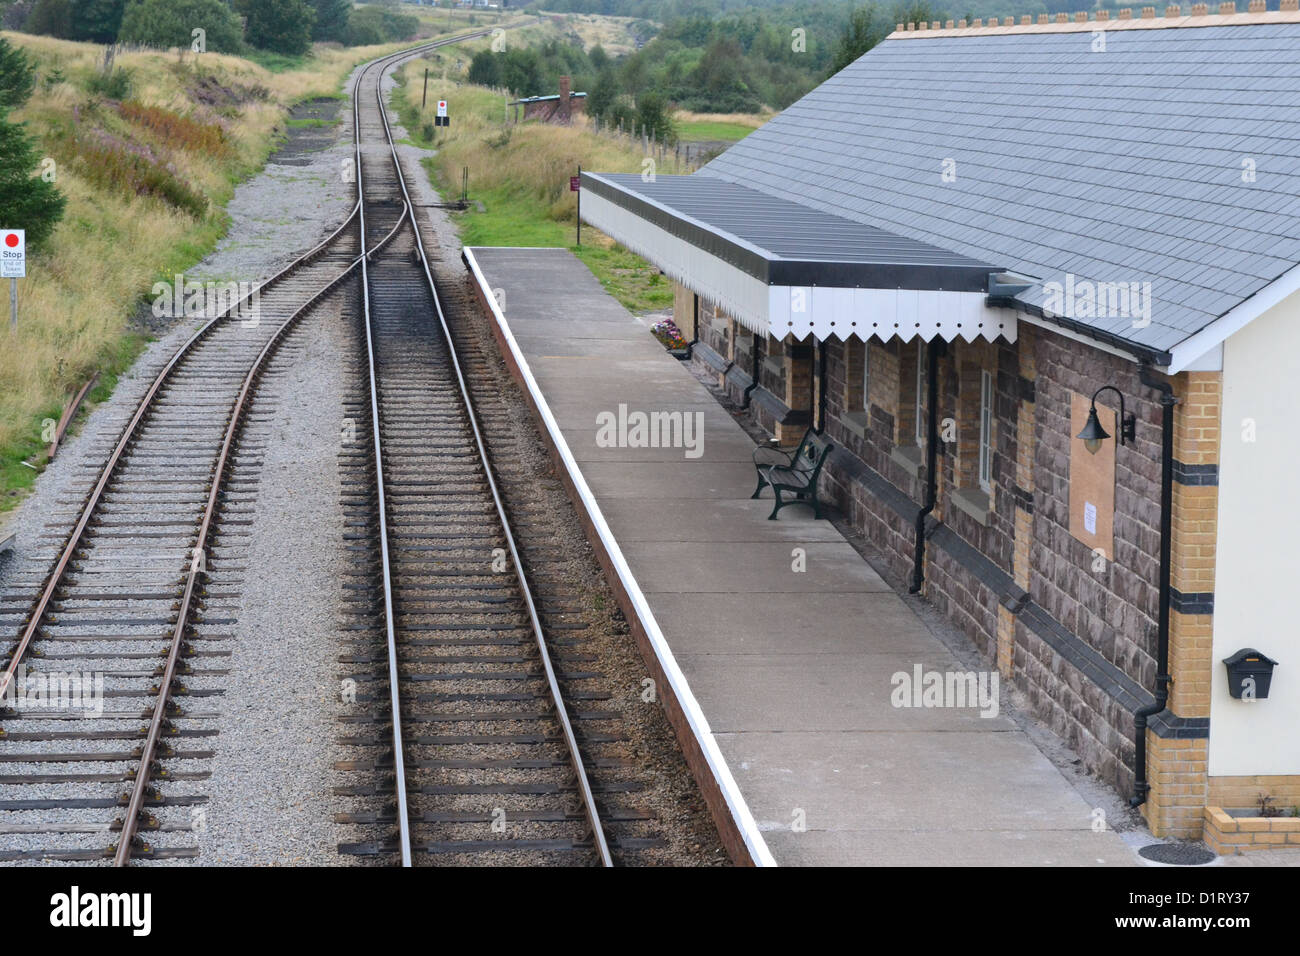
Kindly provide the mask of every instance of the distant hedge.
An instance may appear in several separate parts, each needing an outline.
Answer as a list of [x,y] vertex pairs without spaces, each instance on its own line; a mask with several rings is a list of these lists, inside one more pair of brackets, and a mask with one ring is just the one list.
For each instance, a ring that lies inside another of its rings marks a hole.
[[189,49],[194,41],[193,31],[202,28],[207,52],[238,53],[243,47],[241,20],[228,5],[220,0],[130,0],[124,12],[119,41],[163,48],[180,47]]
[[372,45],[409,39],[419,30],[419,20],[415,16],[397,13],[375,6],[363,6],[352,10],[349,20],[346,43],[350,46]]

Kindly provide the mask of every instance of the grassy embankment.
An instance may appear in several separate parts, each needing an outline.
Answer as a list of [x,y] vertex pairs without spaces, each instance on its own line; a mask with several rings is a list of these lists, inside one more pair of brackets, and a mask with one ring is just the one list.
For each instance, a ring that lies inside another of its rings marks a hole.
[[[584,227],[582,247],[576,247],[576,194],[569,191],[569,179],[579,168],[609,172],[642,172],[644,158],[639,145],[593,133],[582,122],[566,127],[533,122],[510,125],[509,95],[458,80],[454,60],[468,61],[468,50],[452,54],[437,50],[429,59],[414,60],[399,71],[394,103],[413,143],[438,152],[424,161],[433,181],[449,199],[459,195],[462,167],[469,170],[470,211],[454,214],[465,245],[556,246],[569,248],[589,267],[605,288],[629,309],[640,312],[662,310],[672,305],[671,283],[648,264],[591,227]],[[433,124],[437,99],[447,99],[452,126],[438,129]],[[430,69],[428,105],[420,109],[423,69]],[[661,175],[681,172],[671,155],[655,169]],[[529,42],[531,29],[512,33],[511,42]]]
[[128,89],[105,87],[102,75],[103,47],[7,32],[6,39],[27,51],[37,71],[36,93],[11,119],[24,122],[45,156],[54,160],[57,186],[68,199],[66,213],[44,252],[29,257],[28,278],[19,281],[19,331],[13,338],[3,320],[4,347],[0,349],[0,512],[14,507],[46,461],[42,422],[59,418],[64,403],[96,370],[102,374],[89,403],[104,400],[147,341],[130,327],[130,320],[156,281],[190,268],[211,251],[229,226],[224,207],[237,184],[260,168],[285,131],[288,108],[301,100],[339,95],[345,78],[357,64],[406,44],[344,49],[319,47],[311,58],[260,65],[247,59],[213,53],[137,52],[118,55],[116,67],[129,75]]
[[733,142],[738,141],[763,124],[773,114],[707,114],[679,111],[674,118],[675,125],[681,139],[685,142],[705,142],[712,141]]

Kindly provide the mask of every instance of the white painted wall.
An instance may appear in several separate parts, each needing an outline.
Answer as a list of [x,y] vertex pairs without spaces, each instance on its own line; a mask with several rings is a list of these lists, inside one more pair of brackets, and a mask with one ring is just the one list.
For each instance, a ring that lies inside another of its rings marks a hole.
[[[1213,775],[1300,774],[1300,508],[1296,499],[1300,483],[1300,294],[1293,294],[1224,342],[1222,428],[1215,598],[1209,773]],[[1268,699],[1246,704],[1229,696],[1223,659],[1242,647],[1253,647],[1278,661]],[[1243,431],[1250,419],[1254,421],[1255,441],[1245,441]]]

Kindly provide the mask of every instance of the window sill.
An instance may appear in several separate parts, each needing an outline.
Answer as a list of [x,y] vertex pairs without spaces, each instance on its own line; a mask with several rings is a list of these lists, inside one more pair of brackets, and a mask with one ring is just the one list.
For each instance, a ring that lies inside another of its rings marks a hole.
[[990,512],[991,502],[989,494],[978,488],[963,488],[951,492],[949,496],[951,503],[959,510],[965,513],[982,525],[987,526]]
[[906,473],[915,478],[921,478],[925,470],[922,448],[915,446],[895,446],[890,455],[891,459],[903,469]]
[[859,438],[865,441],[869,427],[867,414],[864,410],[843,414],[840,419],[845,429]]

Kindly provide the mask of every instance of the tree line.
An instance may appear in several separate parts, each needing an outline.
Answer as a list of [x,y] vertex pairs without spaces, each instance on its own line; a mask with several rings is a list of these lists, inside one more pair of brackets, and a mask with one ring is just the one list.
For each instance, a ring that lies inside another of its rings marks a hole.
[[41,157],[36,144],[21,125],[9,121],[7,114],[27,101],[34,89],[34,72],[26,54],[0,36],[0,226],[24,228],[28,245],[36,251],[47,241],[64,211],[66,200],[53,183],[36,175]]
[[675,138],[671,117],[674,108],[706,113],[754,113],[766,108],[783,109],[869,50],[892,31],[898,21],[934,20],[938,15],[927,0],[903,0],[889,6],[873,3],[855,7],[790,3],[778,9],[751,9],[719,16],[688,15],[669,20],[637,50],[615,57],[598,45],[586,51],[577,35],[532,46],[476,53],[470,65],[468,78],[471,83],[508,90],[517,97],[555,93],[561,74],[573,77],[573,90],[587,92],[585,112],[605,125],[648,134],[670,144]]
[[350,46],[377,44],[411,38],[419,28],[418,18],[396,11],[397,0],[382,6],[353,7],[351,0],[134,0],[16,0],[5,8],[2,20],[4,28],[95,43],[124,43],[166,48],[191,48],[200,40],[205,50],[226,53],[243,53],[249,48],[293,56],[306,53],[313,42],[335,42]]

